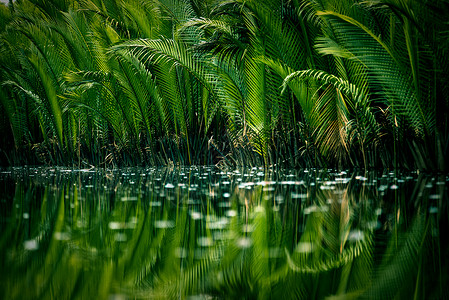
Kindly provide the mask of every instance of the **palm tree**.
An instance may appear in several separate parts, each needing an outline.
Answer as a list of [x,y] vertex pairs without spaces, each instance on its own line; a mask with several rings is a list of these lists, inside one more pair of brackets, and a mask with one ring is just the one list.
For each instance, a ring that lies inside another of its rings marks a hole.
[[443,17],[448,8],[443,1],[428,2],[324,0],[280,1],[154,1],[146,0],[120,1],[85,0],[80,2],[72,1],[24,1],[14,4],[11,11],[3,10],[9,24],[2,24],[2,85],[7,88],[0,96],[16,147],[36,151],[54,163],[81,163],[82,159],[97,164],[156,164],[216,162],[219,155],[226,164],[302,165],[384,167],[399,167],[440,170],[446,169],[445,153],[448,135],[447,120],[446,73],[447,23]]
[[[436,107],[446,107],[445,101],[437,104],[440,77],[436,75],[437,65],[444,69],[447,61],[436,53],[443,51],[436,48],[436,39],[440,39],[439,26],[444,26],[436,9],[441,9],[440,13],[445,10],[443,2],[431,6],[414,1],[407,4],[400,1],[370,1],[343,6],[351,10],[347,12],[321,5],[317,15],[327,21],[335,34],[318,39],[317,47],[320,52],[350,62],[356,70],[364,70],[365,75],[361,76],[363,86],[367,87],[374,100],[373,104],[379,107],[377,114],[385,114],[390,123],[395,147],[401,147],[402,151],[412,150],[419,168],[435,168],[438,163],[444,169],[444,163],[441,157],[442,151],[440,129],[436,125]],[[434,161],[423,159],[424,152],[428,153],[433,152]],[[408,156],[401,157],[401,165],[407,165]],[[415,144],[425,142],[425,147],[420,149]],[[406,143],[406,134],[413,140]],[[418,24],[426,24],[426,30]],[[429,20],[429,14],[435,16]],[[399,149],[395,149],[395,158]],[[428,30],[433,31],[430,36]],[[432,89],[426,88],[432,85]]]

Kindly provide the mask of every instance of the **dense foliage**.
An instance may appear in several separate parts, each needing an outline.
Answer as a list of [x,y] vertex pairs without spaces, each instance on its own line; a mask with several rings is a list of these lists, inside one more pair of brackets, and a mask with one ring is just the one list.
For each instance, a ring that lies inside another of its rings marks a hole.
[[447,53],[449,49],[449,2],[445,0],[264,0],[21,0],[0,5],[0,128],[0,159],[3,164],[34,164],[38,163],[111,166],[115,165],[204,164],[364,167],[396,167],[426,170],[447,170],[449,91],[449,64]]

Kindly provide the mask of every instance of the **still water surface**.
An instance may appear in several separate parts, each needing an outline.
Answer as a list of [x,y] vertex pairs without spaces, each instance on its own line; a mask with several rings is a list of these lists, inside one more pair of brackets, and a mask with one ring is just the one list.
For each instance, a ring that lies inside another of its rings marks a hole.
[[378,173],[361,174],[328,170],[297,170],[265,171],[261,169],[220,170],[213,167],[188,167],[184,168],[151,168],[74,170],[62,168],[17,168],[0,171],[0,299],[222,299],[441,299],[449,295],[448,248],[448,177],[412,174]]

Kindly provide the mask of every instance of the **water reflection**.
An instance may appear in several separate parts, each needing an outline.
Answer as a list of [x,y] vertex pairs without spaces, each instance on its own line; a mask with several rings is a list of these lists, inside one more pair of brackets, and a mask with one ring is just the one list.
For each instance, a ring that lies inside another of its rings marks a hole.
[[430,177],[416,174],[353,174],[328,170],[294,170],[268,171],[257,168],[241,170],[219,170],[212,167],[188,167],[173,169],[162,168],[102,170],[93,169],[75,170],[60,168],[17,168],[0,172],[0,240],[1,258],[0,299],[85,298],[89,299],[182,298],[194,297],[215,298],[345,299],[350,298],[384,299],[413,297],[417,299],[441,298],[448,293],[448,249],[446,239],[448,229],[447,176]]

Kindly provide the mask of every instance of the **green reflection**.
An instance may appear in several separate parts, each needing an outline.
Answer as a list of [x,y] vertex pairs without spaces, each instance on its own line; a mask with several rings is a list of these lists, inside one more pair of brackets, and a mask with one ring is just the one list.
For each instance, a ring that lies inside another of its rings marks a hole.
[[272,299],[405,299],[438,299],[448,294],[447,242],[443,239],[448,230],[447,178],[443,176],[433,178],[412,174],[396,177],[391,173],[366,175],[337,173],[331,170],[267,171],[256,169],[226,171],[205,167],[192,167],[175,169],[123,169],[113,170],[11,169],[0,174],[1,210],[1,266],[0,291],[2,299],[102,299],[187,298]]

